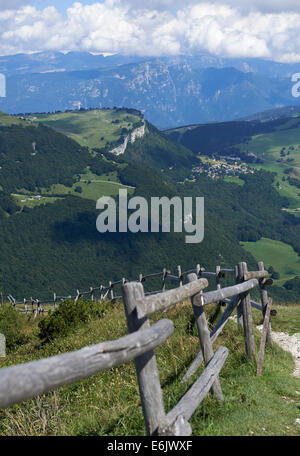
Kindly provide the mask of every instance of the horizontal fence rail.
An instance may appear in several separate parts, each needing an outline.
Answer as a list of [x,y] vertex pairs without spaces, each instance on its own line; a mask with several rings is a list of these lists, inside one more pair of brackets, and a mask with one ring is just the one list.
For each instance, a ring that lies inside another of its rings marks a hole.
[[[215,272],[209,272],[198,265],[193,269],[182,273],[180,265],[177,269],[177,275],[172,274],[165,267],[161,272],[145,275],[140,274],[137,281],[130,282],[125,279],[109,283],[109,287],[99,286],[101,300],[110,294],[110,299],[116,299],[113,293],[114,287],[121,285],[124,310],[129,334],[117,340],[103,342],[80,350],[10,367],[0,369],[0,408],[4,408],[68,384],[79,381],[106,369],[134,360],[146,431],[147,435],[176,436],[188,436],[192,432],[189,420],[199,405],[209,392],[219,401],[224,401],[219,375],[228,355],[228,349],[220,346],[214,354],[213,344],[223,330],[234,310],[236,310],[238,327],[243,329],[246,355],[253,362],[256,358],[251,308],[259,310],[264,318],[264,328],[259,357],[259,375],[261,375],[265,344],[271,344],[270,303],[266,287],[272,283],[261,261],[257,271],[248,271],[246,263],[240,263],[233,269],[223,269],[218,265]],[[170,412],[166,413],[156,360],[155,349],[169,338],[174,330],[173,322],[164,318],[151,326],[148,317],[157,312],[165,312],[183,301],[189,301],[192,307],[198,332],[200,350],[181,381],[185,382],[191,378],[204,361],[204,368],[201,374]],[[216,303],[220,316],[210,333],[204,310],[205,305]],[[143,283],[153,278],[162,278],[162,289],[157,292],[145,293]],[[256,287],[259,288],[262,304],[250,299],[250,291]],[[235,284],[222,288],[221,280],[228,275],[233,277]],[[167,277],[178,282],[178,287],[165,290]],[[91,287],[89,292],[81,292],[77,289],[76,302],[80,297],[93,294],[97,289]],[[209,285],[209,280],[213,280],[217,290],[205,292],[205,288]],[[42,301],[30,299],[30,304],[37,307],[35,313],[41,308]],[[15,307],[20,304],[10,295],[10,300]],[[60,299],[55,295],[54,304]],[[185,278],[189,283],[183,284]],[[27,306],[26,300],[22,303]]]
[[149,316],[153,314],[158,311],[167,310],[167,309],[188,298],[199,292],[209,285],[207,279],[198,279],[197,281],[186,284],[179,288],[170,290],[151,296],[144,297],[140,299],[139,304],[137,311],[140,318],[144,316]]
[[202,306],[210,304],[219,301],[223,300],[226,298],[232,297],[239,294],[244,293],[259,285],[258,279],[252,279],[246,282],[225,288],[214,291],[201,294],[195,297],[194,304],[196,306]]
[[0,369],[0,408],[5,408],[17,402],[23,401],[34,397],[65,385],[82,380],[103,370],[125,363],[146,352],[153,349],[164,342],[172,333],[174,329],[173,322],[164,318],[148,329],[131,334],[120,339],[109,342],[105,342],[92,346],[86,347],[78,351],[67,353],[44,359],[26,363],[19,365]]

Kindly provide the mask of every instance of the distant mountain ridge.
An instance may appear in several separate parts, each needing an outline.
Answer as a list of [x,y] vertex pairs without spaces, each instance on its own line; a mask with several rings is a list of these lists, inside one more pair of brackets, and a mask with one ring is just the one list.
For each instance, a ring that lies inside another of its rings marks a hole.
[[268,121],[300,115],[300,106],[285,106],[287,107],[283,107],[260,112],[237,120],[244,121]]
[[220,122],[247,117],[256,113],[285,106],[299,105],[299,99],[293,97],[291,92],[292,88],[291,75],[300,70],[298,65],[264,61],[257,59],[223,59],[207,55],[164,57],[159,58],[149,57],[112,55],[107,57],[85,53],[61,53],[50,52],[34,54],[0,57],[0,71],[7,77],[7,98],[0,98],[0,110],[10,113],[47,112],[81,108],[125,107],[139,109],[148,121],[162,129],[195,123]]
[[[46,51],[27,54],[20,54],[0,56],[0,72],[4,73],[8,76],[17,74],[38,73],[66,70],[67,71],[76,71],[88,69],[113,68],[127,64],[158,60],[156,56],[139,56],[133,55],[107,54],[73,51],[68,52]],[[212,67],[217,68],[232,67],[243,72],[249,72],[275,78],[284,78],[289,77],[293,74],[299,72],[299,64],[295,63],[290,64],[265,60],[254,58],[236,59],[224,58],[206,54],[193,55],[195,56],[185,55],[159,57],[160,60],[169,66],[181,64],[186,64],[197,70]]]

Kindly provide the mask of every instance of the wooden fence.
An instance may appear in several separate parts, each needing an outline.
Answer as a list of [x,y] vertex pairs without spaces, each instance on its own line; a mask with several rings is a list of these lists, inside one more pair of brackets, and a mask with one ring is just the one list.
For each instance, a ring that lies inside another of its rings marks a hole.
[[[90,287],[88,291],[81,291],[77,289],[76,294],[72,294],[65,296],[60,296],[56,293],[53,293],[53,297],[45,299],[33,298],[27,298],[17,299],[11,294],[7,295],[8,300],[13,307],[20,312],[26,313],[34,313],[35,316],[49,312],[49,307],[53,310],[55,310],[59,304],[69,299],[77,301],[81,298],[88,298],[94,301],[94,299],[104,299],[114,300],[121,299],[123,296],[115,294],[115,290],[129,281],[126,277],[116,281],[109,281],[108,286],[103,285]],[[233,274],[234,270],[222,269],[219,267],[216,268],[216,272],[206,272],[205,269],[198,264],[195,269],[189,270],[182,272],[181,266],[177,266],[177,274],[172,274],[168,269],[164,268],[159,272],[147,274],[139,274],[138,282],[143,283],[152,279],[161,279],[161,288],[158,290],[149,292],[144,294],[155,294],[165,290],[167,282],[176,281],[181,285],[188,274],[194,272],[201,276],[210,278],[215,277],[217,281],[224,277],[229,272]],[[1,299],[0,306],[3,305],[4,299],[1,291]],[[43,307],[47,304],[48,308]]]
[[[257,271],[247,271],[247,263],[240,263],[235,269],[225,271],[218,267],[215,273],[206,273],[198,267],[186,274],[187,283],[184,284],[182,275],[178,275],[179,287],[150,295],[145,295],[143,281],[122,283],[122,297],[129,335],[117,340],[105,342],[76,351],[7,368],[0,369],[0,408],[5,408],[57,388],[86,378],[103,370],[134,360],[147,435],[174,436],[188,436],[192,432],[189,420],[209,391],[217,400],[222,401],[223,397],[219,375],[228,355],[227,347],[220,347],[214,354],[213,343],[223,329],[234,309],[238,309],[237,316],[238,324],[243,327],[246,353],[250,361],[256,361],[256,357],[251,308],[258,308],[267,319],[261,346],[264,350],[264,342],[271,343],[269,319],[270,309],[266,287],[273,282],[267,278],[268,272],[264,270],[263,264],[259,262]],[[172,321],[164,318],[151,326],[148,317],[157,312],[166,312],[175,305],[190,300],[194,313],[199,337],[200,351],[181,381],[185,382],[194,374],[204,360],[205,368],[199,377],[170,412],[166,413],[164,406],[155,353],[155,348],[162,344],[172,333],[174,329]],[[203,306],[216,302],[220,306],[225,304],[226,307],[210,334]],[[222,288],[220,281],[227,273],[235,278],[235,285]],[[256,287],[260,288],[262,304],[252,301],[250,297],[250,290]],[[206,292],[202,291],[208,286],[208,277],[216,279],[217,290]]]

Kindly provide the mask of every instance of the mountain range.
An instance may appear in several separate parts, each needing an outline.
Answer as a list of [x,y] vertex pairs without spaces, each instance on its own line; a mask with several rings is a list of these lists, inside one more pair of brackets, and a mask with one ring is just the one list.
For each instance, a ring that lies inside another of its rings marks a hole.
[[71,52],[66,54],[55,52],[0,57],[0,72],[6,76],[7,93],[5,98],[0,98],[0,109],[11,114],[35,112],[45,112],[62,111],[83,108],[125,107],[139,109],[148,121],[161,129],[196,123],[228,121],[250,116],[255,113],[287,106],[299,106],[299,99],[292,96],[292,87],[291,76],[299,71],[299,65],[265,61],[257,59],[222,59],[207,55],[166,57],[159,58],[112,55],[106,57],[83,52]]

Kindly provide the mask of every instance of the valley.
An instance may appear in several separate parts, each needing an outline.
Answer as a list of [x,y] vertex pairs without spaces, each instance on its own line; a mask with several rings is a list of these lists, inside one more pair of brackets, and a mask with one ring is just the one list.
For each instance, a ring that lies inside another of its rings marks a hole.
[[[281,196],[288,199],[288,206],[281,209],[299,216],[300,200],[299,182],[300,178],[300,115],[294,115],[293,117],[281,118],[273,120],[255,121],[242,121],[214,124],[193,125],[189,127],[183,127],[165,131],[170,137],[199,154],[200,159],[207,155],[223,161],[228,168],[235,159],[245,162],[245,166],[255,169],[260,169],[274,173],[274,185]],[[226,170],[221,174],[226,176]]]
[[[274,124],[259,125],[245,122],[219,124],[179,129],[179,137],[171,131],[162,132],[143,119],[141,112],[124,109],[84,110],[64,113],[18,116],[1,115],[0,136],[1,149],[0,164],[0,222],[2,227],[0,238],[3,254],[0,260],[0,289],[17,297],[34,294],[47,298],[54,288],[58,294],[70,293],[75,287],[85,288],[87,283],[119,279],[125,271],[128,276],[139,274],[147,258],[148,267],[152,270],[165,266],[173,270],[179,263],[184,267],[190,267],[191,262],[204,264],[208,269],[218,263],[223,267],[231,267],[243,257],[253,268],[259,256],[261,238],[273,239],[273,253],[277,248],[275,241],[290,245],[296,256],[300,253],[299,219],[289,213],[293,208],[281,194],[266,164],[247,162],[248,150],[259,156],[260,147],[255,143],[266,135],[285,134],[285,122],[292,122],[281,120]],[[143,196],[148,200],[153,196],[205,196],[205,234],[203,242],[190,246],[184,243],[184,233],[99,234],[95,227],[97,214],[95,203],[100,196],[116,196],[120,188],[126,188],[129,194]],[[148,133],[128,143],[125,153],[118,156],[109,152],[122,140],[124,130],[132,131],[144,122]],[[280,282],[274,288],[274,296],[285,303],[290,293],[284,288],[285,282],[298,274],[296,267],[294,276],[283,271]],[[294,147],[280,164],[274,156],[275,166],[281,166],[289,158],[296,158],[299,150]],[[266,250],[266,261],[275,262],[274,257]],[[271,136],[264,138],[265,144],[271,144],[275,139]],[[291,129],[295,139],[291,143],[296,144],[297,127]],[[194,142],[184,140],[192,132]],[[241,158],[233,162],[228,157]],[[253,248],[258,240],[258,252]],[[293,187],[285,181],[286,188]],[[224,232],[224,220],[228,228]]]

